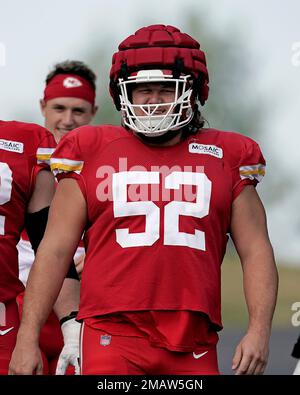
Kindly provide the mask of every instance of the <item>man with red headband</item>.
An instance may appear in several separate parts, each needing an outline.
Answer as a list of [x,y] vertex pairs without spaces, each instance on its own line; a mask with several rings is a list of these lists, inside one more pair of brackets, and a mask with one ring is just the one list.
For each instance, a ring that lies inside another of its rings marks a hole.
[[45,119],[45,127],[52,132],[57,142],[58,142],[63,135],[76,128],[90,123],[97,112],[97,107],[95,104],[95,97],[96,87],[95,85],[96,77],[93,71],[83,63],[79,61],[66,61],[56,65],[53,71],[48,74],[46,80],[46,86],[44,92],[44,97],[40,102],[42,113]]
[[[90,123],[95,115],[97,108],[95,104],[96,76],[92,70],[82,62],[78,61],[65,61],[55,65],[53,70],[46,76],[46,84],[43,98],[40,102],[42,113],[45,119],[45,126],[53,135],[57,143],[62,136],[76,128]],[[40,346],[43,357],[44,364],[43,369],[44,374],[63,374],[66,368],[61,359],[57,369],[58,359],[64,344],[63,336],[57,316],[52,312],[49,317],[41,332],[40,341]],[[27,233],[23,231],[22,238],[18,244],[19,262],[19,277],[25,286],[27,281],[28,275],[34,259],[34,252],[28,239]],[[76,268],[79,273],[82,271],[84,256],[84,249],[81,241],[74,258]],[[18,298],[20,313],[22,312],[23,299],[24,293],[21,293]],[[72,319],[69,322],[63,321],[62,327],[64,332],[69,325],[76,320]],[[75,324],[74,337],[79,332],[78,328],[79,324]],[[72,369],[68,369],[66,374],[74,372]],[[69,280],[71,288],[73,280]]]
[[[83,322],[81,332],[81,374],[219,374],[216,349],[218,338],[217,331],[221,330],[220,269],[229,233],[233,239],[243,267],[245,292],[249,313],[249,326],[246,334],[238,345],[233,360],[233,368],[237,374],[263,374],[267,360],[268,345],[277,289],[277,274],[272,248],[268,237],[264,209],[255,188],[264,175],[265,161],[256,142],[240,134],[205,128],[197,104],[204,104],[208,96],[208,73],[204,54],[196,40],[172,26],[154,25],[139,30],[122,42],[113,57],[110,75],[110,90],[117,109],[121,111],[124,127],[111,126],[83,127],[63,137],[51,159],[51,166],[59,181],[42,249],[45,260],[36,259],[36,268],[53,267],[46,283],[35,270],[28,285],[28,298],[26,302],[26,321],[22,325],[10,367],[12,374],[31,373],[31,368],[40,362],[37,356],[26,362],[26,355],[37,355],[38,345],[36,339],[39,326],[57,293],[69,257],[73,254],[81,234],[85,230],[86,259],[82,279],[78,319]],[[39,304],[39,291],[49,295]]]

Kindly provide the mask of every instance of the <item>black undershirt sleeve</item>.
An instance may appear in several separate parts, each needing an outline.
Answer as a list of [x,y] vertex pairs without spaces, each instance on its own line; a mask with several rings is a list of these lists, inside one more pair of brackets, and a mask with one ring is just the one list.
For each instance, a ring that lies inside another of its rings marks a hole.
[[[46,207],[41,210],[37,212],[33,213],[26,213],[25,218],[25,227],[34,252],[36,253],[39,245],[44,235],[48,219],[49,207]],[[75,279],[79,281],[79,279],[73,259],[70,265],[67,275],[66,273],[66,278],[71,278]]]

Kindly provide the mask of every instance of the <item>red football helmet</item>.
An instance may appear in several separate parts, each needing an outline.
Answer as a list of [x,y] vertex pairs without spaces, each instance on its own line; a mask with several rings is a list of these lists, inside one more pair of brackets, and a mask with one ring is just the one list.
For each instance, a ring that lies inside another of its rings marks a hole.
[[[159,25],[154,25],[140,29],[133,35],[124,40],[119,46],[119,51],[113,55],[110,76],[110,91],[117,109],[121,110],[124,124],[131,129],[149,136],[157,136],[165,133],[170,130],[177,130],[188,124],[193,117],[194,109],[191,100],[192,92],[203,106],[208,96],[208,72],[206,66],[205,54],[200,49],[200,44],[190,36],[171,26]],[[162,115],[158,115],[161,104],[132,105],[130,93],[132,86],[137,83],[162,82],[174,82],[175,97],[173,102],[163,104],[168,106],[168,111]],[[143,115],[138,117],[135,113],[136,108],[140,109]]]

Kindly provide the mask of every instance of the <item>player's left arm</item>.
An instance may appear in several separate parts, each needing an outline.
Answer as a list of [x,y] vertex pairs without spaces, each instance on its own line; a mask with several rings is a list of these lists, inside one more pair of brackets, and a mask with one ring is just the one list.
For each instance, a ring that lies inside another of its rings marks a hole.
[[236,198],[233,203],[232,209],[231,226],[231,235],[242,264],[244,292],[249,314],[249,324],[246,334],[236,348],[232,367],[238,375],[243,374],[262,374],[267,364],[269,343],[273,315],[276,303],[278,284],[278,276],[272,247],[268,235],[265,211],[262,203],[253,185],[248,185],[243,190]]

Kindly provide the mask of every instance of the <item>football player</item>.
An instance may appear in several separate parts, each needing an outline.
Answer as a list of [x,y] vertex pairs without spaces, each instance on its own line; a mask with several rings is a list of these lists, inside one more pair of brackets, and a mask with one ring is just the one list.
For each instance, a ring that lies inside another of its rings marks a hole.
[[[208,73],[204,53],[196,40],[172,26],[153,25],[142,28],[122,42],[113,57],[110,75],[110,90],[117,109],[121,111],[123,126],[86,126],[71,132],[61,140],[51,159],[51,166],[60,181],[51,209],[48,227],[28,285],[28,298],[25,302],[26,320],[22,323],[10,368],[12,374],[31,373],[32,368],[40,363],[38,357],[37,329],[56,296],[69,258],[74,252],[81,235],[85,229],[86,258],[82,278],[78,320],[82,320],[80,361],[82,374],[219,374],[216,349],[218,338],[217,331],[221,330],[220,270],[229,232],[233,240],[243,265],[245,294],[249,312],[249,327],[236,349],[232,367],[236,374],[262,374],[266,365],[271,324],[277,293],[277,272],[267,230],[265,212],[255,187],[264,175],[265,161],[257,143],[241,134],[205,128],[198,104],[204,104],[208,96]],[[47,280],[37,272],[47,266]],[[44,294],[42,305],[38,295],[43,288]]]
[[29,231],[33,245],[37,245],[42,236],[36,225],[37,218],[41,224],[40,229],[44,226],[47,219],[47,213],[54,191],[54,179],[50,171],[49,160],[56,144],[51,134],[41,127],[33,124],[0,121],[0,273],[0,374],[7,374],[10,358],[15,344],[19,321],[18,307],[16,301],[16,297],[24,288],[18,277],[18,253],[16,248],[21,232],[25,225]]
[[[45,126],[53,135],[57,143],[63,135],[76,128],[90,123],[97,111],[97,107],[95,104],[96,76],[92,70],[81,61],[65,61],[55,65],[46,78],[46,84],[43,98],[40,102],[41,110],[45,120]],[[40,340],[40,347],[43,357],[44,365],[43,372],[51,374],[63,374],[66,367],[61,355],[59,366],[57,363],[64,344],[62,331],[56,315],[52,312],[46,322],[41,331]],[[28,275],[34,259],[34,252],[32,248],[26,232],[22,232],[22,237],[17,247],[19,255],[19,276],[25,286],[27,281]],[[81,241],[77,250],[74,259],[78,273],[81,274],[84,258],[84,249]],[[79,324],[75,324],[75,319],[61,325],[65,333],[67,327],[74,321],[73,330],[75,337],[79,332]],[[22,314],[22,310],[24,291],[18,297],[19,309]],[[66,374],[72,374],[73,369],[69,368]],[[66,280],[72,286],[72,280]]]

